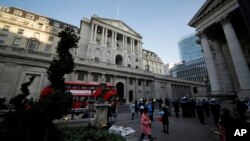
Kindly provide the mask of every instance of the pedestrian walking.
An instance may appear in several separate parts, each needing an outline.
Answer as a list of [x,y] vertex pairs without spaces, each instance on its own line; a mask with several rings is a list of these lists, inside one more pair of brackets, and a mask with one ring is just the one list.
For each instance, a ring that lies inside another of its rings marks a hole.
[[204,113],[203,107],[202,106],[202,102],[198,99],[197,98],[196,105],[196,111],[199,118],[201,124],[205,124]]
[[202,101],[202,103],[203,109],[205,113],[206,117],[210,117],[209,104],[204,98]]
[[137,116],[138,117],[139,108],[138,103],[136,98],[135,103],[135,113]]
[[139,108],[141,117],[142,116],[144,107],[145,107],[144,104],[143,99],[140,99],[139,106],[138,104]]
[[148,115],[147,111],[148,111],[147,107],[146,106],[143,110],[143,113],[140,121],[141,123],[141,132],[142,132],[140,137],[140,141],[143,141],[145,135],[147,135],[150,140],[151,141],[153,141],[153,139],[151,135],[151,121]]
[[180,109],[179,101],[175,99],[173,99],[172,104],[174,107],[175,116],[178,118],[179,118],[179,107]]
[[131,120],[134,120],[135,112],[135,103],[133,102],[132,101],[130,105],[131,117],[132,115]]
[[113,102],[111,106],[111,119],[112,123],[115,123],[117,115],[117,105]]
[[169,132],[169,117],[168,119],[169,115],[169,112],[167,107],[165,106],[161,109],[163,109],[162,122],[163,128],[163,132],[166,134],[170,133]]
[[211,113],[213,117],[215,125],[218,127],[216,128],[220,128],[218,126],[218,121],[220,117],[220,110],[221,106],[220,105],[216,99],[211,99],[210,103],[209,104]]
[[183,119],[184,118],[188,117],[188,105],[187,101],[188,101],[187,97],[182,97],[184,98],[181,98],[179,102],[180,102],[180,106],[182,110]]
[[149,101],[147,105],[148,110],[148,114],[151,121],[153,121],[153,107],[151,101]]
[[190,99],[190,107],[191,113],[191,117],[195,117],[195,115],[196,103],[195,99]]

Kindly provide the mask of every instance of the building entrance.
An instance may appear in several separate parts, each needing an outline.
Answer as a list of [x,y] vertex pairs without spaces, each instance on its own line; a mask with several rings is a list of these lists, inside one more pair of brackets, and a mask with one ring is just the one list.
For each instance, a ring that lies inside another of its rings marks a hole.
[[117,93],[119,97],[119,99],[124,99],[124,84],[122,82],[118,82],[116,85]]
[[133,91],[131,89],[129,92],[129,102],[132,102],[133,100]]

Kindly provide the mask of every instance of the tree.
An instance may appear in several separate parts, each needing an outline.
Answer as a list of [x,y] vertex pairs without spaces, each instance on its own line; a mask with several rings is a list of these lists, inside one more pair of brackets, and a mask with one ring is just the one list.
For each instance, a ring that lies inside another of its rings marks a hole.
[[[17,106],[16,111],[10,114],[9,118],[7,120],[9,124],[10,129],[8,130],[7,135],[13,135],[10,140],[16,140],[23,141],[21,140],[30,141],[34,140],[39,141],[45,140],[44,141],[50,140],[50,137],[55,135],[48,133],[51,131],[55,131],[53,127],[53,123],[52,123],[54,119],[62,118],[63,115],[67,114],[72,105],[72,94],[68,91],[66,91],[64,80],[65,80],[64,76],[72,72],[75,66],[73,57],[69,50],[75,48],[77,48],[77,44],[80,38],[75,33],[73,29],[67,26],[63,31],[60,32],[58,36],[62,39],[58,42],[57,51],[58,55],[53,58],[47,71],[49,81],[51,82],[52,90],[50,94],[46,95],[41,95],[39,100],[35,102],[29,103],[30,104],[28,109],[25,109],[27,103],[22,101],[27,101],[27,97],[29,94],[28,86],[31,84],[34,78],[30,78],[30,81],[23,84],[21,89],[23,93],[13,98]],[[51,140],[57,140],[56,138]]]
[[57,49],[58,56],[53,58],[47,71],[49,81],[51,82],[52,89],[52,93],[43,97],[42,95],[39,101],[42,106],[45,106],[45,110],[47,115],[50,119],[48,120],[53,120],[61,117],[66,114],[71,107],[72,105],[72,96],[70,92],[66,92],[66,90],[64,80],[65,80],[64,76],[72,72],[75,66],[73,57],[70,52],[69,50],[73,48],[77,48],[77,44],[80,38],[76,35],[73,29],[69,27],[67,27],[64,31],[60,32],[58,36],[62,39],[58,42],[58,46]]

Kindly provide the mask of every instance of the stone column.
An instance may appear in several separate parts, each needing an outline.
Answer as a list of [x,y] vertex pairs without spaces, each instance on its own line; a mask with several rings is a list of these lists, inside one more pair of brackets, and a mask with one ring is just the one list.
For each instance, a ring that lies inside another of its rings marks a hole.
[[101,45],[105,44],[104,43],[105,38],[104,35],[105,29],[106,28],[102,27],[102,32]]
[[142,98],[145,98],[146,96],[146,81],[148,80],[143,80],[142,84],[143,86],[143,90],[142,88],[143,91],[142,97],[143,96]]
[[109,29],[105,28],[105,41],[104,42],[105,46],[107,46],[107,42],[108,30]]
[[117,42],[117,32],[115,32],[115,33],[114,46],[116,50],[117,48],[117,44],[116,46]]
[[90,41],[93,41],[94,29],[94,24],[91,24],[91,37]]
[[175,85],[175,90],[177,98],[180,98],[179,91],[179,89],[177,85]]
[[246,61],[241,47],[238,39],[231,22],[230,23],[229,19],[223,19],[221,23],[228,45],[234,66],[234,68],[236,72],[241,89],[250,89],[250,74],[248,66]]
[[220,92],[221,90],[218,78],[216,71],[215,65],[212,53],[211,52],[209,44],[208,39],[205,33],[201,33],[200,38],[201,38],[201,42],[204,54],[204,57],[206,61],[206,64],[208,73],[211,86],[212,92],[212,93],[215,92]]
[[127,103],[129,100],[129,96],[130,86],[131,88],[130,83],[130,78],[128,77],[126,77],[126,88],[124,93],[124,97],[126,100]]
[[138,85],[138,78],[136,78],[135,81],[135,90],[133,98],[133,100],[137,99]]
[[95,24],[94,39],[95,44],[96,42],[97,29],[98,25]]
[[192,86],[189,86],[189,92],[192,97],[194,97],[194,95],[192,91]]
[[125,38],[123,34],[122,45],[122,50],[126,49],[125,48]]
[[115,74],[113,78],[113,83],[117,84],[115,83],[117,83],[116,78],[117,80],[117,76]]
[[124,39],[124,51],[127,51],[127,36],[125,36]]
[[130,49],[130,53],[134,52],[133,51],[133,39],[131,37]]
[[[155,81],[151,81],[151,85],[152,89],[151,92],[152,90],[151,94],[152,92],[151,97],[156,97],[156,82]],[[159,92],[158,95],[162,96],[161,93],[161,88],[157,91]]]
[[105,76],[106,75],[102,73],[101,76],[101,83],[105,83],[106,81]]
[[114,31],[112,31],[112,35],[111,44],[111,48],[113,48],[114,44]]
[[172,85],[169,83],[166,84],[166,89],[167,97],[172,98],[170,99],[174,98]]
[[176,89],[178,97],[181,98],[181,94],[180,91],[181,93],[180,86],[179,85],[176,85]]
[[142,42],[140,42],[140,55],[142,55]]
[[176,98],[177,97],[175,93],[175,89],[174,84],[171,84],[172,90],[173,99],[174,98]]
[[141,46],[140,48],[141,44],[141,43],[138,39],[137,47],[138,45],[137,49],[138,47],[138,55],[142,54],[141,53],[140,50]]
[[91,77],[91,72],[87,72],[87,82],[92,82]]

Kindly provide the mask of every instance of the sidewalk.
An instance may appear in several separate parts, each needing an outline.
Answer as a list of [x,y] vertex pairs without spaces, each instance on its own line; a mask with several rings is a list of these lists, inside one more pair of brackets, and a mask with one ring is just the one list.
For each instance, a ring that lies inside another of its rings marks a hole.
[[[170,125],[169,123],[169,134],[166,134],[160,131],[164,130],[163,129],[162,124],[156,120],[152,121],[152,136],[157,138],[154,140],[161,141],[166,141],[164,140],[171,141],[213,141],[213,138],[211,137],[210,130],[214,128],[215,127],[212,118],[206,118],[205,123],[205,125],[201,124],[200,123],[198,118],[181,118],[183,117],[177,118],[173,116],[169,118]],[[133,120],[129,119],[131,118],[131,114],[124,114],[118,115],[116,124],[114,125],[119,125],[125,127],[130,127],[134,129],[136,131],[134,136],[129,137],[128,136],[127,141],[138,141],[139,138],[141,133],[140,124],[139,118],[135,117],[137,118]],[[147,139],[146,135],[144,139]],[[154,116],[155,119],[157,116]]]

